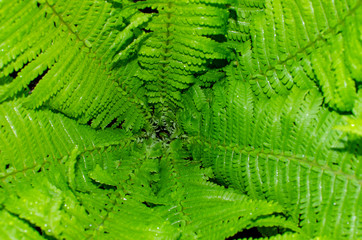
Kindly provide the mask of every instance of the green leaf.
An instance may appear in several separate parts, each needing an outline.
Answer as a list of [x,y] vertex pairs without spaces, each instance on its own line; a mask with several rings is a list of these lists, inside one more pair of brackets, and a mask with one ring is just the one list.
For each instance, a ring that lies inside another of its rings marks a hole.
[[[229,81],[226,87],[220,84],[214,86],[215,95],[209,105],[209,111],[205,110],[201,122],[191,130],[190,146],[194,159],[200,160],[207,166],[211,166],[218,181],[238,189],[246,193],[253,198],[271,200],[280,203],[296,221],[301,220],[300,224],[303,230],[311,236],[326,235],[333,237],[342,235],[346,238],[352,238],[358,235],[359,213],[355,211],[359,205],[361,178],[361,153],[358,149],[358,143],[346,145],[339,141],[343,133],[333,130],[334,126],[341,123],[341,117],[322,107],[322,97],[315,89],[309,90],[300,90],[296,88],[286,97],[275,97],[269,100],[265,98],[256,99],[249,84],[238,81]],[[192,118],[192,113],[186,110],[183,113],[185,119]],[[226,94],[223,101],[219,94]]]

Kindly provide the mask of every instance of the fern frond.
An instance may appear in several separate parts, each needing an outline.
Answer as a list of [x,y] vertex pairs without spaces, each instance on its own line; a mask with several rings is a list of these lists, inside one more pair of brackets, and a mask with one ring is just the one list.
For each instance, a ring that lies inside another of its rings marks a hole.
[[[141,202],[130,200],[126,202],[125,193],[128,188],[124,186],[129,177],[139,163],[137,159],[144,157],[143,152],[144,148],[137,150],[129,146],[130,140],[125,132],[117,130],[96,131],[87,126],[78,125],[74,120],[70,120],[59,114],[55,114],[47,110],[39,111],[28,110],[24,108],[17,102],[6,102],[1,105],[1,134],[0,149],[2,149],[0,156],[1,172],[1,194],[8,197],[0,200],[1,214],[9,213],[42,230],[44,236],[71,239],[85,239],[91,237],[103,239],[112,228],[112,236],[122,235],[124,239],[132,239],[136,236],[148,236],[152,238],[163,235],[168,236],[175,234],[172,227],[150,209],[146,208]],[[139,217],[149,215],[147,219],[143,220],[144,224],[138,224]],[[133,228],[128,227],[130,221],[134,221]],[[28,228],[19,226],[22,232]],[[125,219],[129,218],[121,224],[120,219]],[[124,196],[121,201],[117,200],[120,196]],[[115,176],[116,181],[109,176]],[[101,186],[108,186],[102,190]],[[120,165],[120,158],[123,160]],[[30,237],[38,236],[35,234]]]
[[358,37],[361,32],[361,28],[359,23],[362,21],[362,7],[358,7],[352,15],[345,19],[344,29],[342,33],[344,42],[343,44],[344,48],[344,58],[346,63],[345,65],[349,70],[351,78],[355,80],[358,84],[362,82],[362,67],[361,69],[362,62],[361,58],[362,46],[361,41]]
[[[134,34],[123,24],[123,31],[114,31],[122,19],[121,14],[108,3],[102,1],[96,2],[88,0],[78,1],[33,1],[5,2],[1,11],[6,14],[1,14],[0,23],[5,29],[0,36],[1,48],[4,53],[0,58],[0,77],[12,73],[17,76],[13,81],[0,85],[0,101],[5,101],[35,82],[41,77],[41,79],[34,89],[28,94],[26,106],[30,108],[37,108],[44,105],[64,113],[76,119],[81,123],[86,123],[92,121],[92,126],[104,128],[114,120],[119,124],[129,118],[137,119],[136,131],[144,124],[144,119],[148,113],[142,106],[144,100],[138,96],[130,94],[126,97],[129,92],[118,81],[117,71],[110,71],[115,50],[120,52],[128,42],[134,38]],[[131,117],[124,114],[131,109],[135,111]],[[136,22],[132,24],[133,30],[138,27]],[[123,107],[117,106],[121,102],[125,103]],[[126,128],[132,128],[132,124]],[[144,20],[137,23],[142,24]]]
[[0,233],[3,239],[10,240],[24,239],[35,240],[45,239],[37,233],[37,231],[32,228],[28,225],[26,221],[23,221],[10,213],[6,211],[0,211]]
[[[27,181],[19,181],[15,184],[5,185],[6,193],[8,197],[7,201],[3,203],[6,210],[38,227],[44,231],[42,235],[48,238],[50,237],[70,239],[85,239],[89,238],[98,239],[110,239],[120,237],[123,239],[132,239],[142,237],[153,239],[158,236],[168,239],[173,239],[175,232],[170,224],[164,221],[162,217],[152,210],[140,203],[131,199],[126,199],[120,192],[116,192],[112,190],[95,190],[86,193],[80,192],[75,193],[64,187],[64,180],[61,176],[61,172],[56,173],[54,170],[46,170],[31,179],[23,179]],[[55,176],[57,179],[56,183],[49,181]],[[60,171],[59,165],[56,170]]]
[[343,126],[340,126],[336,127],[336,129],[344,131],[350,133],[360,136],[362,136],[362,118],[356,118],[358,119],[351,118],[347,118],[347,124]]
[[85,126],[81,126],[59,114],[54,114],[49,111],[43,111],[39,112],[25,109],[19,102],[8,102],[1,104],[0,109],[1,115],[0,119],[1,125],[1,152],[0,156],[1,172],[1,177],[3,180],[11,177],[38,171],[45,165],[50,164],[55,160],[59,161],[72,153],[75,148],[81,153],[113,145],[118,145],[122,134],[120,131],[107,131],[100,133],[94,131]]
[[[240,239],[240,238],[237,240],[301,240],[305,239],[305,237],[299,234],[290,234],[291,233],[287,234],[279,235],[269,237],[261,238],[254,238],[252,237],[248,238],[244,238]],[[313,239],[315,240],[323,240],[323,239],[327,240],[329,238],[318,238],[320,237]]]
[[244,0],[242,1],[237,1],[230,7],[231,11],[231,16],[229,17],[227,37],[229,41],[231,41],[236,45],[241,42],[245,42],[251,39],[250,33],[251,23],[254,15],[264,10],[265,0]]
[[[341,133],[332,130],[335,125],[341,123],[340,117],[321,107],[322,97],[314,90],[300,90],[294,89],[288,97],[279,97],[269,100],[261,98],[257,101],[247,83],[231,81],[224,89],[221,85],[214,87],[215,94],[211,104],[201,111],[202,119],[196,124],[189,126],[194,134],[190,141],[194,158],[202,160],[206,166],[212,166],[218,180],[243,191],[254,198],[271,200],[276,201],[286,208],[296,221],[301,220],[300,224],[305,231],[312,236],[328,235],[347,239],[361,236],[360,213],[356,210],[360,207],[361,183],[360,175],[361,167],[361,153],[356,149],[347,150],[339,140]],[[190,119],[194,113],[185,113],[184,119]]]
[[352,78],[345,60],[343,53],[344,45],[342,35],[341,33],[336,36],[334,36],[335,40],[332,44],[322,47],[313,53],[312,58],[312,62],[317,77],[322,88],[323,93],[325,97],[325,101],[332,107],[341,111],[352,111],[354,103],[357,97],[355,83]]
[[[360,1],[344,2],[325,1],[321,2],[311,0],[275,1],[267,0],[264,11],[251,16],[250,46],[247,37],[245,42],[233,44],[236,54],[236,63],[225,68],[229,77],[239,79],[250,83],[256,95],[265,95],[269,97],[275,94],[286,94],[295,85],[303,89],[312,88],[317,83],[322,89],[327,102],[333,107],[342,111],[351,111],[356,94],[355,81],[359,81],[357,74],[360,64],[361,54],[358,50],[362,45],[356,36],[358,27],[357,20],[362,6]],[[352,48],[349,39],[356,44],[356,48]],[[344,54],[343,48],[348,49],[348,54]],[[319,49],[311,54],[313,48]]]
[[359,137],[362,137],[362,91],[360,90],[359,89],[357,96],[357,98],[354,104],[353,112],[354,116],[347,116],[343,117],[347,120],[345,125],[336,126],[336,129],[346,132]]
[[[181,98],[180,92],[188,87],[195,82],[194,74],[203,73],[207,70],[214,59],[228,59],[228,50],[225,44],[220,43],[213,39],[226,34],[226,24],[229,14],[225,5],[234,2],[229,0],[221,1],[198,1],[194,2],[182,1],[153,1],[149,0],[137,2],[133,7],[140,9],[152,9],[152,17],[145,28],[149,36],[143,43],[139,50],[137,59],[141,67],[142,71],[139,77],[144,81],[147,91],[148,102],[161,108],[162,105],[168,105],[172,110],[176,106],[180,106]],[[129,8],[125,8],[125,12]]]
[[255,229],[266,239],[362,239],[361,208],[362,160],[361,29],[362,1],[306,0],[96,0],[32,0],[0,1],[0,238],[9,239],[223,239],[234,239]]
[[[246,196],[224,188],[208,181],[207,180],[211,177],[209,169],[201,169],[199,164],[183,160],[189,156],[189,153],[183,149],[181,142],[176,140],[170,144],[167,155],[162,157],[160,163],[160,178],[158,184],[157,196],[169,199],[169,203],[164,209],[166,218],[175,226],[181,229],[181,239],[224,239],[233,235],[242,230],[258,226],[267,226],[266,220],[262,223],[263,219],[269,218],[269,222],[279,226],[288,225],[288,220],[280,218],[274,218],[273,215],[281,212],[282,208],[275,203],[258,200],[251,200]],[[290,221],[290,226],[296,230],[297,226]],[[157,208],[163,209],[163,207],[154,207]]]

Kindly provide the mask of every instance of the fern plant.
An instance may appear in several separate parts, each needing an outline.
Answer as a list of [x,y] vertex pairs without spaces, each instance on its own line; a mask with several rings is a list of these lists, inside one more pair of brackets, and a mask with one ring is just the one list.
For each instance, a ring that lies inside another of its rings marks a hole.
[[4,0],[0,4],[0,239],[319,239],[362,239],[361,215],[362,211],[361,187],[362,171],[362,61],[362,1],[274,0],[80,0]]

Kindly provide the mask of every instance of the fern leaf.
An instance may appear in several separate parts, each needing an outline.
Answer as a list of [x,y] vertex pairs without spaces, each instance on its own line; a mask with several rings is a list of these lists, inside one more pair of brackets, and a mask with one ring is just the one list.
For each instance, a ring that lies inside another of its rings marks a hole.
[[347,116],[345,117],[346,121],[345,125],[336,126],[336,129],[338,129],[356,136],[362,137],[362,91],[360,90],[359,90],[356,101],[355,102],[353,110],[354,115],[352,116]]
[[[1,124],[2,128],[1,153],[0,161],[1,165],[2,193],[9,196],[5,199],[1,199],[1,214],[9,213],[43,230],[42,236],[71,239],[82,239],[92,237],[103,238],[111,228],[113,236],[121,234],[126,239],[131,239],[135,236],[148,236],[152,238],[163,235],[167,236],[175,234],[170,225],[152,211],[136,201],[120,202],[115,201],[114,196],[124,195],[122,188],[135,166],[131,164],[127,165],[127,161],[122,162],[122,167],[117,171],[119,164],[119,157],[128,158],[130,163],[141,156],[129,151],[127,135],[122,135],[121,131],[111,130],[98,132],[86,126],[80,126],[74,121],[48,111],[36,111],[24,109],[18,102],[8,102],[1,105],[2,117]],[[137,226],[138,217],[147,214],[151,217],[142,224]],[[118,182],[104,177],[106,173],[112,176],[112,171]],[[128,225],[131,219],[135,220],[134,228],[130,229]],[[131,217],[120,226],[120,220],[127,216]],[[102,190],[98,184],[109,185],[108,189]],[[112,185],[120,186],[120,190],[115,192]],[[97,180],[98,185],[91,181],[93,179]],[[151,223],[154,229],[149,228]],[[29,237],[39,236],[34,234]],[[6,226],[12,228],[8,223]]]
[[[181,100],[180,91],[187,88],[195,81],[194,74],[205,73],[213,59],[226,59],[228,50],[225,45],[212,39],[215,36],[224,35],[226,32],[225,24],[229,14],[225,6],[233,1],[199,1],[190,3],[186,1],[169,2],[148,0],[139,2],[132,6],[141,10],[147,8],[152,9],[151,19],[145,28],[149,35],[140,48],[138,54],[138,61],[143,72],[138,76],[144,81],[147,92],[148,102],[154,105],[168,105],[172,109],[180,105]],[[122,11],[128,11],[127,7]],[[160,106],[157,109],[165,108]]]
[[[289,224],[286,219],[278,221],[272,216],[282,211],[282,208],[276,204],[264,201],[254,201],[245,196],[207,181],[211,174],[207,169],[200,171],[200,165],[183,160],[189,155],[183,148],[181,142],[176,140],[170,144],[167,155],[161,158],[160,167],[160,178],[158,184],[157,196],[170,198],[169,203],[165,209],[166,213],[166,217],[173,225],[182,229],[181,239],[189,239],[193,238],[202,239],[224,239],[235,234],[239,231],[257,226],[266,226],[266,223],[258,222],[259,220],[270,217],[269,221],[279,226]],[[294,223],[290,223],[295,229],[298,229]],[[155,206],[155,208],[164,208]]]
[[[215,86],[215,97],[209,107],[210,112],[192,132],[196,134],[191,139],[191,148],[195,159],[201,159],[206,166],[212,166],[218,180],[243,191],[252,197],[276,201],[286,208],[296,221],[301,220],[300,225],[311,236],[326,235],[348,239],[360,236],[360,216],[358,210],[361,184],[360,175],[360,164],[361,156],[357,149],[348,150],[338,141],[341,136],[340,132],[331,130],[335,125],[341,122],[340,117],[321,107],[322,97],[314,90],[295,90],[287,97],[273,98],[269,101],[262,99],[256,101],[248,84],[241,82],[235,82],[231,81],[225,90],[217,91],[221,86]],[[220,104],[218,92],[226,92],[227,100]],[[204,115],[209,111],[203,110]]]
[[[250,37],[244,37],[232,44],[236,54],[234,65],[230,65],[226,69],[229,77],[239,79],[250,83],[256,95],[265,95],[269,97],[275,94],[286,94],[295,85],[303,89],[312,88],[316,83],[321,86],[326,102],[335,109],[343,111],[351,111],[356,97],[356,90],[355,83],[360,80],[356,74],[361,58],[359,49],[361,45],[354,37],[357,32],[358,24],[354,25],[358,18],[361,7],[361,2],[341,2],[327,1],[321,2],[310,0],[281,1],[266,1],[264,11],[254,14],[236,16],[236,20],[242,19],[249,15],[250,27]],[[352,49],[348,39],[355,43],[356,48]],[[348,54],[344,53],[342,49],[348,49]],[[315,47],[318,51],[312,51]]]
[[[361,239],[362,130],[361,51],[360,26],[362,4],[360,0],[339,1],[301,0],[114,0],[108,1],[34,0],[0,1],[0,239],[234,239],[256,228],[265,239]],[[112,128],[103,131],[92,128]]]
[[[279,235],[269,237],[261,238],[252,238],[254,237],[246,238],[241,239],[243,240],[300,240],[305,239],[305,237],[299,234],[290,234],[291,233],[287,234]],[[315,240],[319,239],[317,240],[328,239],[326,238],[321,238],[317,237],[319,238],[315,238]]]
[[227,36],[228,40],[233,42],[235,46],[239,43],[244,42],[251,39],[250,33],[251,23],[254,16],[259,12],[263,11],[265,3],[265,0],[252,0],[250,1],[247,0],[243,1],[238,1],[234,3],[231,7],[231,15],[229,19],[228,26],[228,31]]
[[313,53],[313,57],[312,62],[315,69],[316,74],[320,82],[326,101],[330,106],[342,111],[351,111],[357,96],[356,95],[356,90],[355,83],[352,79],[344,60],[343,51],[343,42],[342,35],[340,34],[335,37],[336,39],[331,46],[324,47]]
[[15,216],[5,211],[0,211],[0,221],[1,225],[0,233],[3,239],[5,240],[9,240],[26,239],[33,240],[46,239],[41,236],[32,228],[26,223],[28,222],[23,221]]
[[[118,10],[114,9],[111,4],[102,1],[96,2],[88,0],[74,2],[70,1],[45,1],[39,2],[32,0],[15,3],[5,2],[2,11],[9,9],[9,13],[1,15],[0,22],[5,28],[0,37],[1,49],[6,53],[1,56],[1,76],[7,75],[11,73],[17,76],[14,80],[0,86],[0,100],[5,101],[37,81],[41,78],[34,90],[30,92],[24,105],[30,108],[37,108],[44,105],[77,119],[81,123],[87,123],[93,121],[91,126],[104,128],[115,120],[119,123],[128,120],[124,113],[130,109],[137,109],[132,117],[138,119],[136,127],[140,128],[145,122],[140,122],[148,113],[139,103],[144,101],[137,96],[130,94],[128,98],[124,96],[128,93],[118,81],[117,71],[110,71],[114,51],[122,51],[129,40],[136,37],[130,33],[130,28],[136,28],[146,20],[135,21],[131,26],[120,31],[112,31],[119,23],[122,18]],[[117,102],[127,102],[124,108],[119,108]],[[128,17],[137,20],[137,13]],[[107,118],[98,118],[100,114],[110,116]],[[124,37],[123,42],[119,39]],[[129,129],[134,124],[130,124]]]
[[70,155],[77,147],[81,153],[103,147],[119,144],[119,139],[123,138],[119,136],[120,131],[107,131],[102,133],[98,133],[85,126],[80,126],[61,115],[46,111],[37,112],[23,108],[19,102],[9,102],[1,104],[0,108],[1,116],[0,120],[1,124],[1,152],[0,156],[1,170],[1,177],[3,180],[23,174],[30,174],[39,170],[46,165],[50,164],[55,160],[59,161],[65,157]]

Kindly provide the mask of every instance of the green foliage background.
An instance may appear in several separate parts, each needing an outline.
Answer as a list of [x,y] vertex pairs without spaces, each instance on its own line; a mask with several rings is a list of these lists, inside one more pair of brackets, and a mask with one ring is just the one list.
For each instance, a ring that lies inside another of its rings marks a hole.
[[361,212],[362,146],[362,0],[146,0],[142,1],[120,0],[0,0],[0,239],[257,239],[362,239]]

